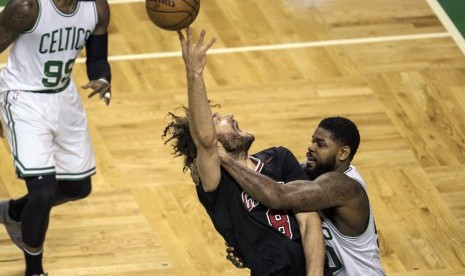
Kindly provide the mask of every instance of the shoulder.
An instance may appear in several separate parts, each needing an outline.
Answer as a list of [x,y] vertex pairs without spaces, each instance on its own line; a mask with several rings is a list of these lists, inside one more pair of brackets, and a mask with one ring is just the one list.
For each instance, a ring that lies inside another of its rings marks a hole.
[[98,18],[98,22],[95,30],[94,31],[94,35],[101,35],[107,33],[107,29],[110,21],[110,10],[109,5],[107,0],[94,0],[96,5],[97,12]]
[[99,17],[102,12],[103,16],[105,14],[109,14],[109,5],[107,0],[83,0],[86,2],[95,2],[99,15]]
[[10,26],[10,28],[20,32],[29,30],[33,27],[38,17],[39,11],[39,5],[38,0],[12,0],[8,2],[8,3],[3,11],[2,10],[1,16],[2,24],[4,24],[3,21],[6,20],[6,25]]
[[6,6],[4,11],[11,11],[15,13],[15,17],[19,19],[36,19],[38,13],[39,5],[38,0],[11,0]]
[[362,185],[355,179],[349,176],[344,173],[335,171],[331,171],[323,174],[316,178],[315,181],[317,183],[322,187],[341,198],[345,200],[352,198],[357,198],[366,193]]
[[34,11],[38,9],[39,5],[38,0],[12,0],[11,2],[14,6],[16,12],[23,13],[18,15],[25,15],[29,14]]

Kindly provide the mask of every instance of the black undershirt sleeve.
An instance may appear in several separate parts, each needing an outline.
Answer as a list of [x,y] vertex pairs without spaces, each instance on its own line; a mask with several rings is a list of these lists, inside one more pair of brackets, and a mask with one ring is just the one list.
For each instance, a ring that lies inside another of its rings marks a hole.
[[108,60],[108,33],[100,35],[91,35],[86,43],[86,53],[87,57],[86,61],[87,73],[89,80],[97,80],[101,78],[105,79],[109,82],[111,82],[111,71],[110,66]]

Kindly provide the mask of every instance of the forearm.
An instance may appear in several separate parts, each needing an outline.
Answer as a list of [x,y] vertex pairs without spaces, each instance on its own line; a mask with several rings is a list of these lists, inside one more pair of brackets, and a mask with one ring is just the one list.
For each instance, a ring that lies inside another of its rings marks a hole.
[[272,209],[288,209],[286,208],[282,208],[283,206],[284,185],[280,185],[273,180],[259,173],[258,173],[235,161],[230,157],[222,156],[222,167],[236,180],[239,185],[257,201],[266,206]]
[[[305,227],[301,227],[302,244],[304,251],[306,263],[306,267],[307,275],[315,276],[319,276],[323,275],[324,270],[325,248],[321,225],[319,218],[314,218],[307,223]],[[313,214],[317,213],[310,213]]]
[[213,123],[212,114],[206,92],[206,89],[202,73],[191,72],[188,70],[187,80],[188,78],[188,99],[189,119],[190,131],[193,139],[197,147],[201,147],[208,148],[214,146],[214,142],[216,141],[216,134]]
[[89,80],[93,80],[104,79],[108,82],[111,82],[111,71],[110,66],[108,60],[108,33],[100,35],[91,35],[86,43],[86,50],[87,56],[86,63],[87,73]]

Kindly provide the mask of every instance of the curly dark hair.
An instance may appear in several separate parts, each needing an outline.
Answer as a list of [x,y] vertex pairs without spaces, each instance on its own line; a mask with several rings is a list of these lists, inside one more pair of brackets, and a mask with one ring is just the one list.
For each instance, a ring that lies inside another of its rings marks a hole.
[[171,122],[165,127],[162,136],[165,145],[171,142],[173,150],[172,154],[176,157],[184,156],[184,161],[183,172],[185,172],[192,169],[193,162],[197,155],[197,151],[194,143],[190,133],[189,125],[188,108],[184,106],[181,106],[177,109],[182,109],[185,116],[179,116],[171,112],[166,115],[171,118]]
[[343,117],[329,117],[322,120],[318,126],[332,133],[332,138],[343,146],[346,145],[350,147],[351,151],[349,156],[351,161],[352,160],[359,146],[360,142],[360,136],[359,131],[355,123],[348,119]]
[[[183,172],[186,172],[188,170],[192,170],[193,163],[197,155],[197,150],[193,140],[190,131],[189,124],[188,107],[182,105],[175,110],[181,109],[184,114],[179,116],[170,111],[166,116],[171,117],[171,122],[165,127],[162,136],[165,145],[171,142],[173,150],[172,154],[176,157],[184,156],[184,161]],[[218,104],[211,104],[211,101],[209,101],[211,107],[222,107]]]

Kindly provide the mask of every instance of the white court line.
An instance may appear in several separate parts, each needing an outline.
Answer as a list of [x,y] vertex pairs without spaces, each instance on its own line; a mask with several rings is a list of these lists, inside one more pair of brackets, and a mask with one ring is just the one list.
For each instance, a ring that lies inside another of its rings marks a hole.
[[445,11],[437,0],[426,0],[430,6],[442,23],[446,29],[451,35],[453,39],[461,50],[464,55],[465,55],[465,40]]
[[[432,39],[450,37],[451,35],[445,31],[441,33],[433,33],[409,35],[391,36],[377,37],[334,40],[303,42],[267,45],[249,46],[229,48],[211,49],[208,52],[209,55],[248,52],[282,50],[297,49],[317,47],[323,47],[343,45],[349,45],[371,43],[375,43],[395,41],[417,40],[428,39]],[[123,61],[130,60],[153,59],[169,58],[181,56],[181,51],[174,51],[170,52],[145,53],[141,54],[117,55],[107,57],[109,61]],[[77,58],[75,63],[85,63],[85,58]],[[1,63],[0,67],[4,67],[6,63]]]
[[[371,43],[376,43],[394,41],[432,39],[450,37],[450,33],[435,33],[411,35],[377,37],[334,40],[318,41],[294,43],[277,44],[269,45],[247,46],[230,48],[210,49],[207,53],[211,55],[218,54],[223,54],[247,52],[282,50],[297,49],[317,47],[323,47],[343,45],[347,45]],[[181,57],[181,51],[176,51],[170,52],[147,53],[141,54],[121,55],[109,56],[109,61],[122,61],[129,60],[152,59],[156,59],[177,57]],[[85,62],[85,58],[80,58],[75,61],[81,63]]]

